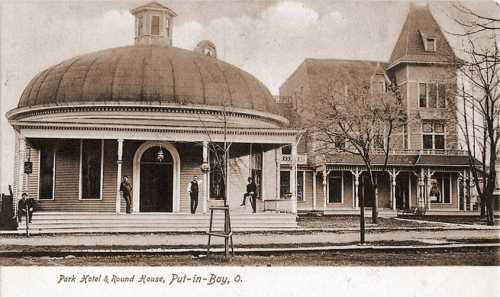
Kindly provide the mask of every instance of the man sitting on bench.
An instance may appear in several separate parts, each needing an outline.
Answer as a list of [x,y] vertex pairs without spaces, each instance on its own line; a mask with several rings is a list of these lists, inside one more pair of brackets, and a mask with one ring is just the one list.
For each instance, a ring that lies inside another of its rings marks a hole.
[[30,224],[32,221],[32,217],[34,209],[35,203],[34,199],[32,198],[27,199],[28,196],[27,193],[22,193],[22,196],[18,203],[18,208],[17,212],[18,220],[19,223],[22,222],[22,216],[27,216],[27,220]]
[[248,183],[246,187],[246,193],[244,193],[243,198],[243,200],[241,206],[245,206],[246,201],[247,197],[250,197],[250,201],[254,214],[256,211],[256,197],[257,187],[252,177],[249,177],[248,179]]

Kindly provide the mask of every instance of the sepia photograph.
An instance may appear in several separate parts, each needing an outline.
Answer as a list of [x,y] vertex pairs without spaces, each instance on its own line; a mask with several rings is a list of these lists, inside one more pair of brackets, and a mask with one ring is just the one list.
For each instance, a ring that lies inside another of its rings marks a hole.
[[[0,296],[33,296],[38,288],[43,296],[89,296],[81,294],[129,296],[133,292],[155,292],[204,295],[271,296],[326,295],[335,286],[339,296],[361,296],[376,287],[375,296],[432,296],[438,294],[499,296],[500,254],[500,3],[495,1],[199,0],[119,0],[99,1],[47,0],[2,0],[0,10]],[[34,285],[22,291],[16,283],[24,279]],[[315,294],[307,290],[324,281]],[[385,292],[398,279],[395,291]]]

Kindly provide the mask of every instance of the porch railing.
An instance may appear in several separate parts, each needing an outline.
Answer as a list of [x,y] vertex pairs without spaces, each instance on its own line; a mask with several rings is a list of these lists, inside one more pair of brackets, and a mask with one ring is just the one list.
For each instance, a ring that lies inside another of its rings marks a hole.
[[[289,198],[283,198],[285,199],[281,199],[265,200],[263,201],[264,205],[264,211],[270,211],[286,213],[294,213],[294,210],[296,210],[296,200]],[[295,207],[294,205],[295,202]]]
[[[292,155],[290,154],[284,154],[282,155],[281,156],[281,164],[291,164],[292,162]],[[307,164],[307,154],[300,154],[298,155],[297,156],[297,164],[299,165],[303,165]]]

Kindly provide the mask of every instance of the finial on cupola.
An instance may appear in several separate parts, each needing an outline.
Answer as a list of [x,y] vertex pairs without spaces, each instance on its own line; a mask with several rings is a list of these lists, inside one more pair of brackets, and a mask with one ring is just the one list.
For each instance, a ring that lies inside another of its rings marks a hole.
[[151,2],[149,3],[130,10],[130,13],[135,16],[135,45],[148,45],[150,44],[168,46],[172,46],[173,19],[176,15],[176,13],[167,7],[156,2]]

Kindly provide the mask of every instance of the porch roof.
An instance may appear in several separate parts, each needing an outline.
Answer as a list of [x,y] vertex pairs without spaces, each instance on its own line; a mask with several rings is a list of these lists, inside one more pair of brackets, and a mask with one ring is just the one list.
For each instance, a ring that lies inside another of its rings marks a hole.
[[[468,157],[464,151],[451,150],[449,151],[412,151],[391,153],[388,158],[388,165],[392,167],[458,167],[463,168],[469,166]],[[324,162],[319,162],[318,166],[321,165],[356,166],[364,166],[364,162],[360,156],[347,153],[339,153],[326,156]],[[375,166],[383,166],[384,162],[384,155],[380,154],[373,157],[372,164]]]

